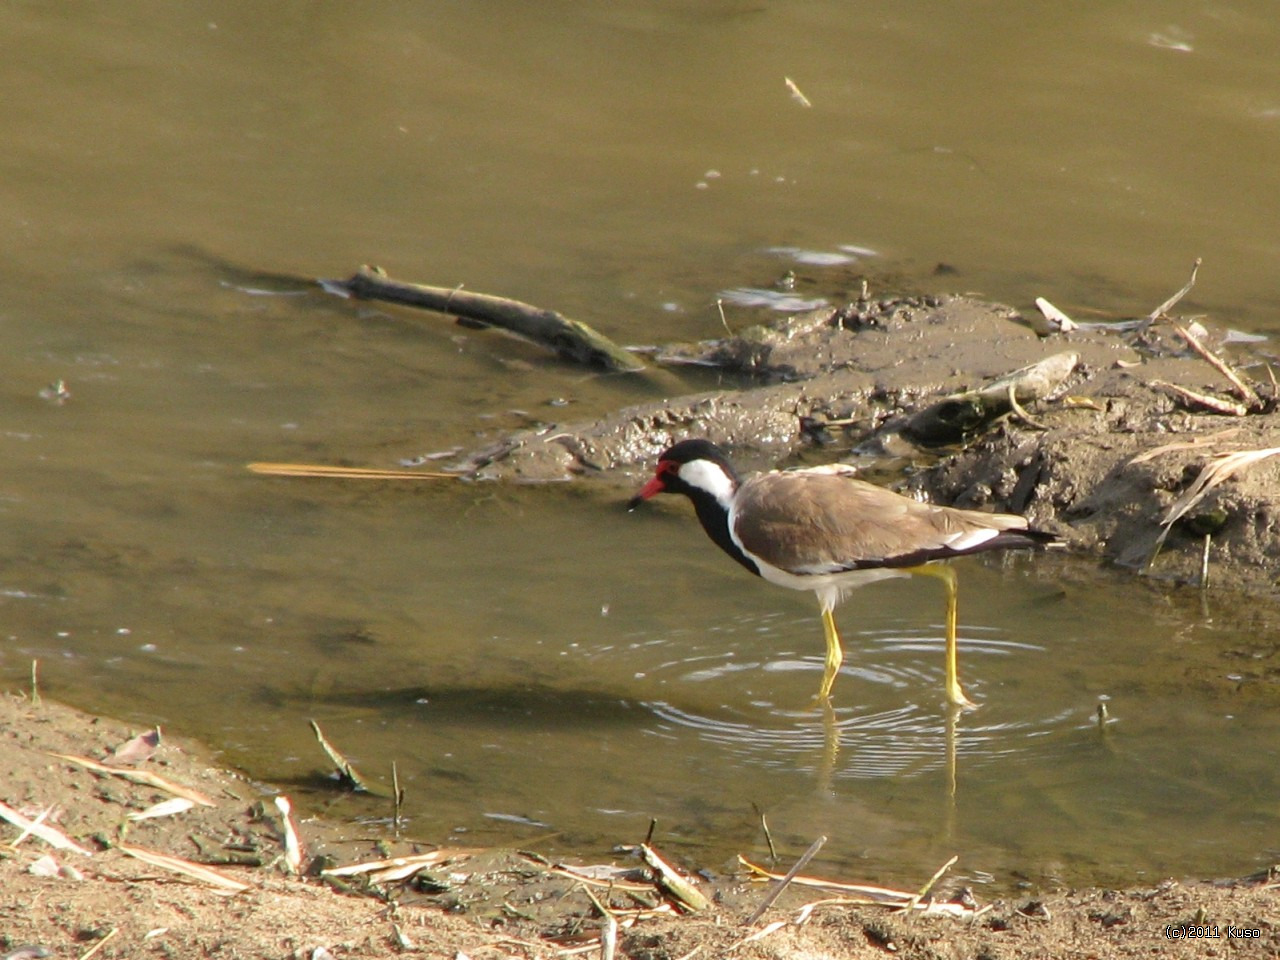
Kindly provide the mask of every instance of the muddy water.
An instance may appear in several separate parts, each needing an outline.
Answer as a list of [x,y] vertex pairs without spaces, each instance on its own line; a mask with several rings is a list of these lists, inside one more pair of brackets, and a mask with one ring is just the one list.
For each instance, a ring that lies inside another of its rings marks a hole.
[[[1022,305],[1042,293],[1070,309],[1143,313],[1181,284],[1193,257],[1206,258],[1193,306],[1249,330],[1273,333],[1279,28],[1264,2],[1083,12],[1034,3],[994,20],[957,9],[815,2],[775,8],[729,3],[331,5],[157,4],[87,10],[15,5],[0,11],[3,157],[0,473],[0,674],[16,689],[38,657],[46,693],[206,738],[259,778],[290,784],[320,765],[305,720],[315,718],[375,778],[398,766],[415,835],[593,850],[641,835],[651,815],[701,863],[762,849],[753,803],[767,812],[776,842],[794,853],[826,833],[825,859],[869,879],[917,879],[956,852],[968,877],[1099,879],[1241,871],[1275,858],[1278,729],[1256,670],[1276,626],[1270,617],[1054,562],[971,563],[962,569],[962,670],[983,709],[950,726],[939,702],[942,604],[935,583],[888,583],[857,594],[840,612],[852,655],[831,715],[808,708],[822,663],[812,600],[752,582],[719,556],[676,504],[626,516],[620,490],[321,484],[253,478],[244,462],[287,459],[384,465],[650,396],[653,387],[567,368],[512,340],[310,295],[267,294],[238,267],[340,275],[369,260],[407,277],[515,295],[586,317],[628,343],[716,335],[719,293],[762,287],[794,268],[802,296],[835,296],[849,271],[892,271],[925,288],[974,290]],[[58,379],[71,391],[65,404],[39,395]],[[1099,731],[1094,710],[1104,696],[1115,722]],[[360,803],[341,812],[383,817],[384,804]],[[732,323],[755,317],[730,303]]]

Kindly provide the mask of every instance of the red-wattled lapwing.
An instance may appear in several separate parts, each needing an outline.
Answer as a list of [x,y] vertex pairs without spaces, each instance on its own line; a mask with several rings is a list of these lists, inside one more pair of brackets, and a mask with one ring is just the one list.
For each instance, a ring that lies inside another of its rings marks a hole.
[[820,603],[826,643],[826,661],[818,698],[827,698],[844,657],[832,610],[849,590],[873,581],[911,575],[929,575],[943,580],[947,594],[945,685],[948,701],[961,707],[975,706],[965,696],[958,681],[956,643],[956,573],[944,560],[984,551],[1045,545],[1057,539],[1053,535],[1029,528],[1025,517],[928,505],[854,478],[852,468],[841,465],[760,473],[741,480],[723,452],[709,440],[693,439],[677,443],[660,455],[655,474],[629,503],[629,510],[658,493],[684,494],[692,501],[703,528],[716,544],[754,574],[783,587],[814,590]]

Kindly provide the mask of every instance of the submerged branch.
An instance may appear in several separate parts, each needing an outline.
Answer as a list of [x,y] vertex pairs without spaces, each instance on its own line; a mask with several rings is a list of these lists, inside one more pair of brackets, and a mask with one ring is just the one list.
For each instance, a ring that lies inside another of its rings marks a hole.
[[459,288],[444,288],[393,280],[381,268],[364,266],[348,279],[320,281],[324,289],[349,297],[380,300],[445,313],[486,326],[499,327],[548,348],[563,358],[590,365],[612,372],[634,372],[644,369],[644,365],[627,351],[585,323],[567,318],[557,312],[507,298],[465,291]]

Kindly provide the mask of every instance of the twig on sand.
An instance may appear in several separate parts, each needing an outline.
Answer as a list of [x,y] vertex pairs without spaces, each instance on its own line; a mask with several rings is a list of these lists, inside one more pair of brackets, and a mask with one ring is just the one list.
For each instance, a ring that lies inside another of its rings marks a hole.
[[95,943],[93,947],[80,956],[77,960],[88,960],[101,951],[110,940],[118,934],[119,927],[113,927]]
[[958,855],[953,855],[943,866],[939,868],[925,884],[915,895],[906,906],[905,909],[909,911],[913,911],[917,908],[919,904],[937,882],[958,860]]
[[818,852],[828,839],[825,835],[817,838],[801,856],[787,873],[776,882],[773,888],[751,915],[744,923],[748,926],[753,925],[778,898],[790,883]]
[[707,909],[711,902],[688,880],[683,877],[660,856],[647,842],[639,846],[639,853],[642,859],[655,873],[658,885],[679,902],[681,906],[690,912],[696,912]]
[[1164,391],[1190,405],[1202,407],[1216,413],[1233,416],[1246,416],[1251,411],[1246,405],[1189,389],[1163,380],[1155,379],[1150,381],[1150,386]]
[[1191,348],[1196,353],[1229,381],[1237,394],[1243,402],[1251,407],[1260,406],[1262,401],[1254,389],[1243,380],[1226,362],[1211,351],[1192,333],[1178,324],[1174,324],[1173,329]]

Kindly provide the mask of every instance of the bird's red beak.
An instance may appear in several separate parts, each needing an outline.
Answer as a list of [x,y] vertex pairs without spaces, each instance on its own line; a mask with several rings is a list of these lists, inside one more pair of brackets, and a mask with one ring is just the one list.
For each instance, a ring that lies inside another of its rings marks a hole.
[[632,511],[638,507],[642,502],[664,491],[665,485],[661,473],[658,473],[648,481],[632,499],[628,503],[628,511]]

